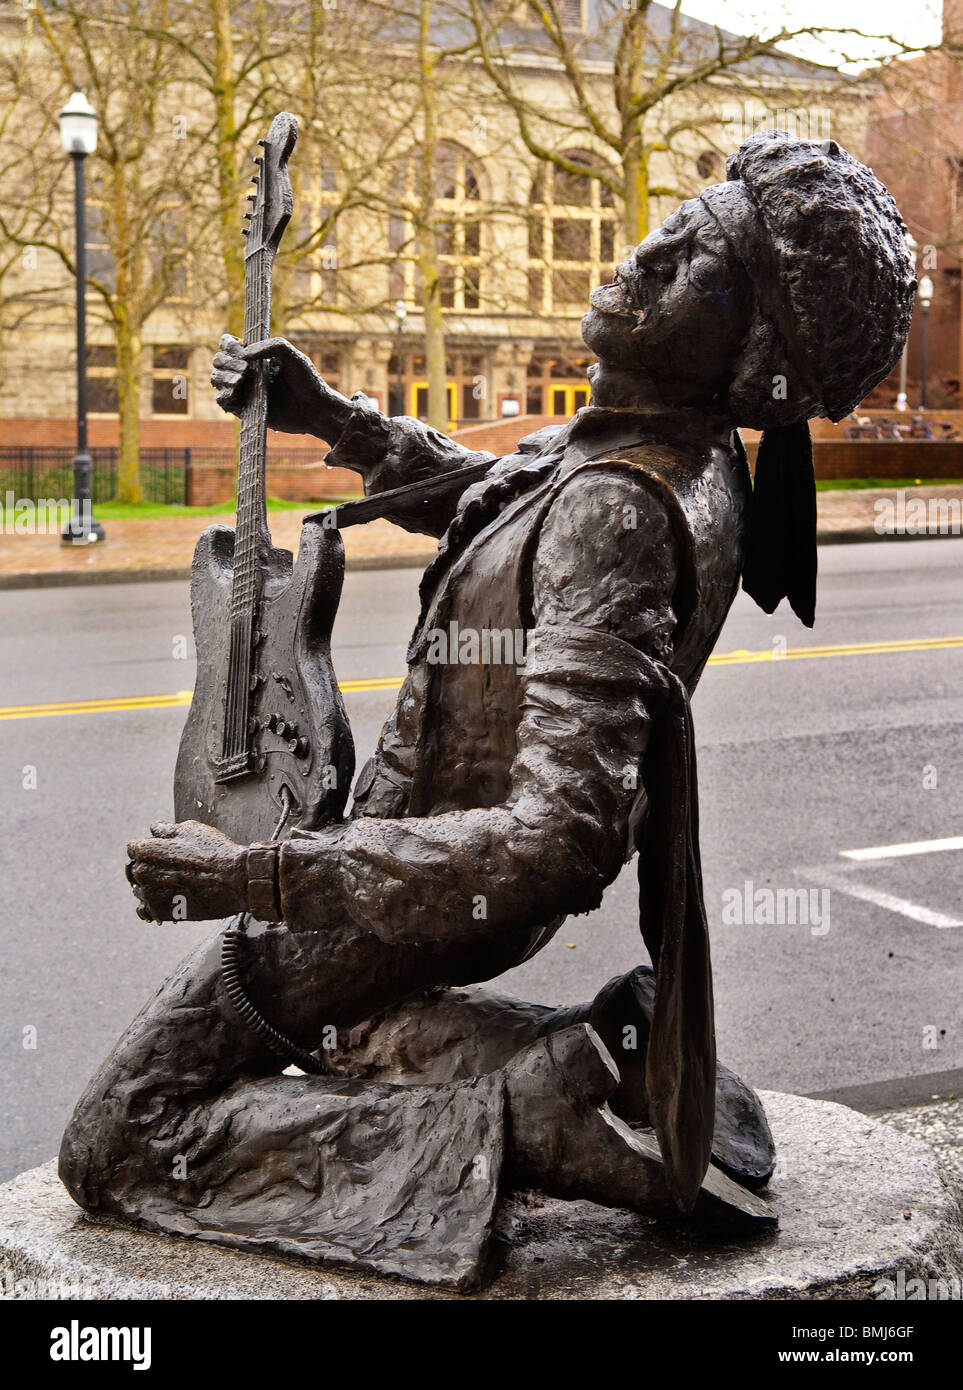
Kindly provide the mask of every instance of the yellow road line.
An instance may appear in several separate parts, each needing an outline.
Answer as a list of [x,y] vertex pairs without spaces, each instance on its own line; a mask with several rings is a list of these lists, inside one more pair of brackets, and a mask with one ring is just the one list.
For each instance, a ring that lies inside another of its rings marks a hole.
[[[918,639],[859,644],[789,648],[785,652],[769,649],[756,651],[740,650],[712,655],[708,665],[729,665],[829,657],[858,656],[956,648],[963,648],[963,636],[943,638]],[[190,705],[192,691],[181,691],[168,694],[138,696],[0,707],[0,720],[104,713],[184,706]],[[398,689],[402,683],[402,677],[379,677],[345,681],[339,686],[344,694]]]
[[881,654],[963,647],[963,637],[899,640],[886,642],[791,648],[785,650],[767,649],[759,651],[740,650],[714,655],[709,658],[709,664],[744,664],[757,662],[844,656]]

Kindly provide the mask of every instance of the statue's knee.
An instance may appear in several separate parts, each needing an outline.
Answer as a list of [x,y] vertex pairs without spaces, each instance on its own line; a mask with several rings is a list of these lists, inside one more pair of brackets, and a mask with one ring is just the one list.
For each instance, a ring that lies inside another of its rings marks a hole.
[[100,1206],[111,1173],[116,1170],[119,1158],[125,1147],[129,1149],[126,1134],[129,1129],[126,1112],[119,1113],[105,1103],[100,1092],[92,1088],[79,1101],[63,1133],[58,1160],[58,1174],[70,1195],[83,1208],[93,1210]]
[[99,1204],[98,1161],[91,1138],[92,1131],[83,1124],[76,1111],[63,1133],[58,1160],[58,1173],[61,1181],[75,1202],[84,1209],[93,1209]]

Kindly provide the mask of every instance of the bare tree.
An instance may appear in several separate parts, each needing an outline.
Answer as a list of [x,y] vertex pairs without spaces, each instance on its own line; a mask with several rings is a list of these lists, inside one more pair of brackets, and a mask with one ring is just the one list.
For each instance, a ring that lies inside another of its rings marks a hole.
[[[16,121],[32,152],[28,188],[42,187],[51,149],[57,149],[56,113],[73,88],[84,89],[99,115],[98,149],[89,161],[89,202],[94,232],[107,251],[101,263],[90,267],[86,283],[98,297],[101,319],[112,327],[116,347],[119,444],[117,497],[133,503],[142,499],[139,469],[139,429],[143,338],[146,321],[163,302],[187,293],[189,250],[195,233],[194,198],[199,173],[198,144],[185,120],[180,74],[170,45],[150,31],[162,29],[167,0],[103,0],[98,4],[83,4],[76,0],[47,0],[45,7],[29,13],[35,50],[16,105]],[[7,198],[0,209],[0,229],[12,243],[49,249],[73,275],[72,218],[63,199],[33,206],[29,226],[18,215],[18,207]]]
[[[740,99],[784,110],[811,108],[813,100],[835,103],[852,95],[860,79],[790,56],[784,47],[805,37],[857,35],[855,30],[829,30],[810,25],[781,27],[741,36],[688,18],[679,0],[663,6],[651,0],[599,0],[591,6],[592,20],[587,27],[572,22],[572,7],[561,0],[527,0],[522,4],[465,0],[485,70],[516,118],[521,139],[534,158],[574,176],[589,174],[616,196],[626,245],[634,245],[650,231],[652,199],[692,196],[692,148],[724,153],[733,118],[725,109]],[[544,88],[525,80],[519,58],[524,52],[530,70],[533,48],[564,90],[564,99],[546,99]],[[891,53],[906,53],[908,45],[882,35]],[[574,161],[567,152],[577,135],[586,152]]]

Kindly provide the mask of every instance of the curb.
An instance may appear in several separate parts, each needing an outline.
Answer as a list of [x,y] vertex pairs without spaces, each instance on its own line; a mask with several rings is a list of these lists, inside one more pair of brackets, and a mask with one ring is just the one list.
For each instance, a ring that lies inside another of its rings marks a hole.
[[[137,582],[189,581],[191,573],[190,566],[173,566],[169,567],[135,567],[86,571],[58,570],[0,574],[0,591],[39,588],[55,588],[88,585],[117,584]],[[346,572],[401,568],[425,568],[435,557],[436,551],[350,558],[346,562]]]
[[[157,567],[159,566],[85,571],[78,570],[22,572],[0,575],[0,590],[67,587],[72,586],[139,582],[188,581],[191,573],[189,566]],[[958,535],[933,533],[919,535],[904,533],[880,535],[872,527],[817,531],[817,545],[859,544],[881,542],[907,542],[960,539]],[[424,568],[435,558],[436,552],[433,548],[422,552],[400,553],[346,559],[346,572],[402,568]]]

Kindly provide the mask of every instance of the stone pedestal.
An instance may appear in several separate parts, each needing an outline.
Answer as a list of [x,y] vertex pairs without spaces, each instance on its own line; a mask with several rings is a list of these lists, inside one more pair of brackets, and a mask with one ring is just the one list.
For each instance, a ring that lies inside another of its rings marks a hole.
[[[779,1153],[779,1167],[767,1193],[779,1217],[779,1232],[744,1243],[715,1240],[584,1202],[569,1203],[521,1193],[503,1202],[499,1222],[502,1273],[474,1299],[796,1299],[894,1296],[881,1281],[923,1277],[959,1280],[963,1270],[963,1229],[957,1197],[943,1183],[932,1149],[880,1122],[838,1105],[775,1093],[761,1093]],[[86,1217],[61,1188],[53,1162],[0,1186],[0,1293],[6,1297],[97,1299],[405,1299],[460,1298],[423,1286],[264,1258]]]

